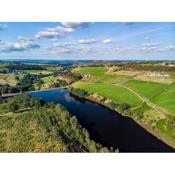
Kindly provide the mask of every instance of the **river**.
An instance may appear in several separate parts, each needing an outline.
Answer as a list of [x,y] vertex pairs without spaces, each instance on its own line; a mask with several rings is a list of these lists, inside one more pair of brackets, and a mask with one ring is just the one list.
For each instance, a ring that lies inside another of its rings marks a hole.
[[80,124],[89,131],[90,137],[95,141],[103,145],[108,147],[119,148],[119,152],[174,152],[175,150],[151,134],[143,128],[130,118],[124,117],[120,114],[109,109],[99,104],[75,97],[75,96],[71,95],[69,90],[65,89],[56,89],[54,90],[50,90],[30,93],[32,96],[40,98],[47,102],[52,102],[61,104],[66,107],[70,114],[76,116]]

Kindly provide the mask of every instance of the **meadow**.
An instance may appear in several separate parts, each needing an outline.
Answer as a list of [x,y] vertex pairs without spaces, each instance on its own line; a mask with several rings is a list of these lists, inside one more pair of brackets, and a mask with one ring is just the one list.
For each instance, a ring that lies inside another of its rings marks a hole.
[[149,99],[157,94],[159,94],[163,89],[167,87],[167,85],[165,84],[150,82],[141,81],[137,80],[130,80],[126,82],[123,85],[128,87],[134,90],[140,94],[146,97],[146,98],[150,98]]
[[142,103],[141,99],[139,98],[134,94],[128,90],[122,87],[106,83],[80,83],[78,86],[78,87],[91,93],[96,93],[101,96],[103,96],[107,98],[112,100],[117,103],[126,103],[126,102],[132,107],[138,106],[138,105]]
[[175,112],[175,83],[172,84],[165,89],[162,93],[154,98],[153,97],[153,102],[162,107],[170,111]]

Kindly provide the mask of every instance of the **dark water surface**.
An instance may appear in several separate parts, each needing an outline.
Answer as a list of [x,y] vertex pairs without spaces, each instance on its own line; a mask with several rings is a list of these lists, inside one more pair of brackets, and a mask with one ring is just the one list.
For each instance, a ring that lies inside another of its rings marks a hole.
[[63,89],[60,90],[51,90],[31,93],[32,96],[40,98],[47,102],[59,103],[66,107],[70,114],[75,115],[82,126],[88,130],[92,139],[101,144],[105,146],[111,147],[118,148],[120,152],[174,152],[175,150],[170,147],[155,137],[140,126],[136,122],[131,119],[126,117],[122,117],[119,113],[113,111],[103,106],[96,103],[91,102],[87,100],[83,100],[71,95],[69,90]]

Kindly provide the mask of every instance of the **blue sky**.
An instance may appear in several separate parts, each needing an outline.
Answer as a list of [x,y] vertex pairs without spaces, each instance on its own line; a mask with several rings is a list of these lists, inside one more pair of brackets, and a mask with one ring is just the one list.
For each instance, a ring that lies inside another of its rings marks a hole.
[[45,22],[23,23],[0,23],[0,58],[8,59],[9,58],[17,58],[46,59],[56,59],[60,60],[69,59],[99,59],[126,60],[130,59],[149,60],[155,60],[164,59],[175,60],[175,23],[144,23],[136,23],[102,22],[97,23],[69,22],[60,23],[58,22]]

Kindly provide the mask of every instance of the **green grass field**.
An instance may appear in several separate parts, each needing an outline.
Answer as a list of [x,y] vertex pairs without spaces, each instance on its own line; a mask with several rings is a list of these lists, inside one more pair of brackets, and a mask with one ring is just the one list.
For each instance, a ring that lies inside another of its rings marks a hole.
[[162,107],[170,111],[175,112],[175,83],[174,83],[171,85],[166,89],[159,95],[154,98],[153,101],[153,102]]
[[115,76],[117,75],[108,74],[107,71],[108,71],[106,67],[84,67],[86,68],[81,68],[75,69],[75,71],[82,74],[83,75],[89,75],[91,76],[89,80],[88,81],[92,82],[96,83],[94,82],[100,83],[98,82],[112,83],[112,84],[120,82],[125,80],[130,76],[123,75],[119,75]]
[[82,74],[89,74],[95,76],[100,76],[105,74],[107,70],[107,68],[103,67],[87,67],[78,69],[74,70],[77,71]]
[[40,79],[43,81],[45,82],[43,83],[52,83],[57,81],[58,79],[58,77],[50,76],[48,76]]
[[167,87],[167,85],[165,84],[158,83],[148,82],[136,80],[129,80],[129,81],[123,84],[124,85],[132,89],[141,95],[145,96],[146,98],[150,98],[156,95],[157,94],[163,89]]
[[[92,93],[96,93],[102,96],[104,96],[108,98],[117,102],[121,102],[121,103],[125,102],[129,104],[133,107],[138,105],[141,104],[141,101],[137,95],[125,88],[123,88],[119,86],[114,85],[115,83],[119,83],[124,81],[130,78],[130,76],[122,75],[110,75],[108,72],[107,74],[108,70],[106,67],[88,67],[84,68],[79,68],[74,70],[80,73],[85,75],[89,74],[92,76],[86,80],[82,81],[74,85],[85,90]],[[153,82],[137,80],[131,79],[121,84],[121,85],[129,88],[134,91],[138,94],[149,99],[154,103],[159,106],[160,106],[172,112],[175,112],[175,83],[170,86],[167,84]]]
[[104,83],[81,83],[77,86],[91,93],[96,93],[100,95],[110,99],[116,102],[121,103],[126,103],[126,102],[133,107],[134,107],[142,103],[142,101],[134,94],[128,90],[124,88],[115,85]]

